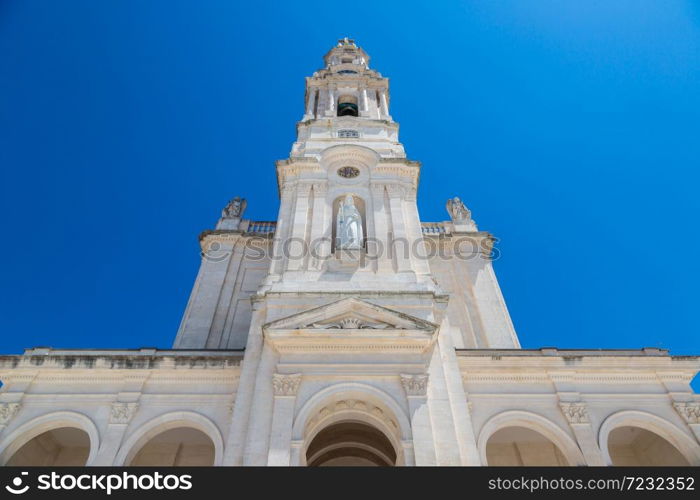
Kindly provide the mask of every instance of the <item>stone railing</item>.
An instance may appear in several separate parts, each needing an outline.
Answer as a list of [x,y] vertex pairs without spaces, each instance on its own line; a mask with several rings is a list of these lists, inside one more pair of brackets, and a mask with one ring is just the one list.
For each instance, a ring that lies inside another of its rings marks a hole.
[[448,234],[451,232],[449,226],[448,228],[448,223],[442,222],[422,222],[421,225],[422,233],[426,235],[431,235]]
[[250,221],[247,228],[246,233],[248,234],[265,235],[274,233],[276,228],[276,221]]
[[[244,233],[249,234],[261,235],[274,234],[276,227],[276,221],[249,221]],[[447,222],[422,222],[421,224],[422,234],[427,235],[452,234],[452,230],[451,223]]]

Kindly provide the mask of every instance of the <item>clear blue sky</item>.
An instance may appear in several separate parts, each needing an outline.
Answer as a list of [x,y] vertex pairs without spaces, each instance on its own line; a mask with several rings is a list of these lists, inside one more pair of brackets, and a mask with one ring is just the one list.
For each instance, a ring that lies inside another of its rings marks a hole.
[[303,107],[304,78],[322,65],[321,57],[340,36],[352,36],[372,56],[372,66],[391,79],[392,111],[410,158],[424,162],[418,202],[423,221],[446,220],[445,199],[458,194],[472,210],[479,226],[500,238],[501,259],[494,265],[523,347],[612,348],[665,347],[678,354],[700,354],[698,329],[700,113],[700,2],[673,0],[362,2],[101,1],[5,0],[0,3],[0,212],[1,224],[0,353],[16,353],[29,346],[80,347],[170,347],[199,265],[197,233],[213,226],[224,203],[236,194],[248,198],[247,216],[261,220],[275,219],[278,204],[273,161],[287,157]]

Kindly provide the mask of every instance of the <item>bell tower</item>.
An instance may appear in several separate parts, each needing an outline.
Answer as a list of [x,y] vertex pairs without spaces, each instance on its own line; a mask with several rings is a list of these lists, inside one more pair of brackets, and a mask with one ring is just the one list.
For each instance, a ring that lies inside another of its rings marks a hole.
[[[261,292],[294,290],[317,291],[417,291],[441,295],[430,276],[416,202],[420,163],[408,159],[398,137],[399,126],[389,115],[389,80],[369,67],[369,55],[352,40],[344,37],[324,56],[325,66],[306,79],[305,114],[297,126],[297,139],[288,158],[277,162],[277,176],[281,201],[273,247],[273,261]],[[341,251],[347,248],[340,244],[338,229],[344,200],[349,200],[357,210],[362,243],[355,252]]]

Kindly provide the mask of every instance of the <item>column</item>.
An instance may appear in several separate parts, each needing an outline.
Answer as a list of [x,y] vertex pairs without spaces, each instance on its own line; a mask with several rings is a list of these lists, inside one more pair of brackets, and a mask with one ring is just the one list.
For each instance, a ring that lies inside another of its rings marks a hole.
[[264,466],[268,460],[270,433],[272,422],[273,391],[272,378],[277,360],[277,356],[270,345],[264,343],[261,357],[258,365],[247,430],[245,450],[243,457],[243,466]]
[[444,374],[448,397],[450,402],[461,460],[461,465],[470,466],[482,466],[471,417],[471,408],[467,401],[467,396],[465,392],[461,374],[452,339],[452,328],[446,315],[442,322],[436,347],[440,353],[442,370]]
[[402,189],[398,186],[387,186],[387,192],[389,197],[389,201],[392,233],[389,242],[396,267],[397,273],[412,273],[410,257],[411,247],[411,241],[409,241],[404,218],[402,198]]
[[306,120],[315,118],[314,113],[314,106],[316,98],[317,93],[317,89],[313,88],[310,88],[308,94],[308,99],[307,103],[306,114],[304,118]]
[[270,442],[267,466],[289,466],[291,458],[291,440],[296,396],[301,380],[301,374],[281,374],[275,373],[272,379],[274,398]]
[[309,269],[320,271],[323,269],[325,262],[330,254],[331,244],[331,236],[328,230],[330,226],[326,215],[328,211],[329,202],[327,199],[327,185],[324,183],[318,183],[313,185],[313,202],[309,248]]
[[413,442],[413,447],[416,466],[428,466],[437,465],[434,441],[433,432],[427,400],[428,374],[401,374],[400,379],[408,400]]
[[428,392],[428,404],[432,421],[435,444],[435,452],[438,466],[456,466],[461,465],[460,445],[447,386],[443,369],[443,363],[439,345],[432,350],[429,371],[431,383]]
[[416,197],[416,188],[412,187],[406,187],[404,201],[406,209],[406,223],[407,237],[411,244],[411,253],[412,269],[419,275],[430,275],[430,270],[427,255],[427,250],[424,242],[420,219],[417,208]]
[[587,411],[586,404],[580,401],[574,402],[561,402],[560,406],[576,438],[576,440],[582,452],[587,465],[592,466],[606,466],[602,454],[591,426]]
[[361,102],[361,116],[369,116],[369,105],[368,100],[367,89],[366,87],[362,87],[360,94]]
[[326,110],[325,115],[330,117],[336,115],[335,96],[335,90],[329,86],[328,91],[328,106]]
[[281,247],[283,251],[287,253],[287,270],[293,271],[302,270],[304,262],[308,252],[307,227],[309,223],[309,209],[312,195],[311,184],[301,183],[297,185],[295,209],[292,218],[292,225],[290,229],[290,240],[283,242]]
[[[86,465],[99,466],[110,466],[115,465],[114,460],[121,446],[126,429],[137,411],[139,406],[138,402],[122,402],[118,401],[111,404],[109,422],[106,430],[102,438],[101,444],[93,463]],[[118,464],[127,466],[130,464]]]
[[[367,250],[369,258],[376,260],[376,271],[380,273],[389,272],[393,271],[392,263],[388,246],[389,245],[388,232],[388,219],[389,215],[388,198],[384,184],[371,184],[373,214],[372,215],[374,230],[371,236],[375,241],[370,241]],[[370,220],[368,217],[368,225]]]
[[282,273],[285,261],[284,256],[283,247],[290,233],[290,229],[293,223],[293,216],[292,211],[293,203],[294,185],[285,183],[281,189],[281,193],[280,207],[278,213],[277,223],[274,235],[272,255],[269,274],[271,275],[268,279],[275,281]]
[[390,119],[388,108],[388,104],[386,92],[387,92],[386,89],[380,90],[380,117],[383,119]]
[[262,325],[265,320],[265,313],[264,302],[258,299],[252,301],[252,316],[244,358],[241,369],[241,373],[233,407],[231,422],[228,435],[226,439],[225,453],[222,466],[239,466],[243,464],[243,457],[246,441],[246,435],[255,393],[255,384],[258,368],[263,347]]
[[[150,371],[142,371],[136,370],[124,376],[121,389],[117,395],[116,401],[111,404],[108,425],[94,461],[86,465],[105,466],[112,466],[118,452],[127,428],[139,408],[139,402],[144,386],[150,375]],[[174,369],[174,361],[167,360],[163,363],[170,363]]]

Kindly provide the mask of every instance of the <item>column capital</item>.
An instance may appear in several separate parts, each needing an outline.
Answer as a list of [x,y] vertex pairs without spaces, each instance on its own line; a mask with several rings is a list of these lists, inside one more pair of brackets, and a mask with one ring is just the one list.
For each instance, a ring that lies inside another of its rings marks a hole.
[[688,402],[674,402],[673,406],[682,418],[689,424],[700,424],[700,401],[690,401]]
[[583,402],[561,402],[560,407],[569,424],[589,424],[590,422],[587,410],[587,405]]
[[296,396],[302,377],[301,373],[293,374],[284,374],[274,373],[272,379],[273,391],[275,396]]
[[109,423],[112,424],[128,424],[138,410],[139,404],[135,402],[114,402],[111,407]]
[[0,426],[6,426],[18,412],[21,407],[21,403],[0,403]]
[[427,393],[427,387],[429,378],[428,374],[400,374],[400,379],[407,396],[425,396]]

